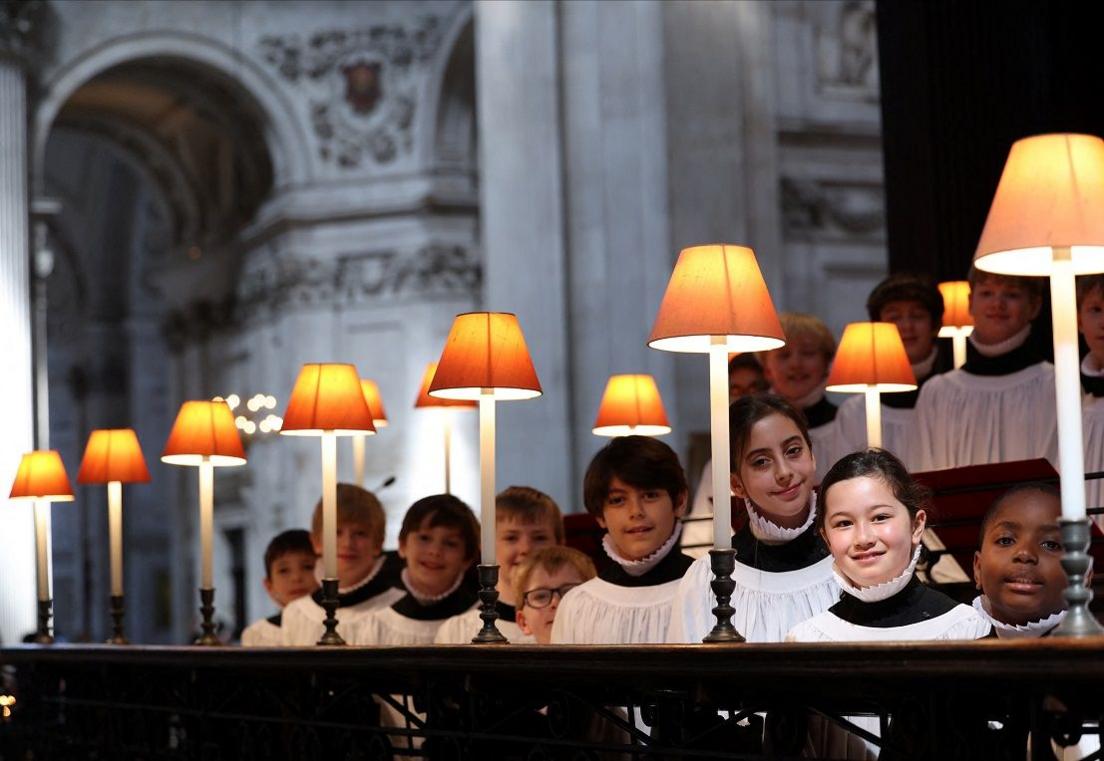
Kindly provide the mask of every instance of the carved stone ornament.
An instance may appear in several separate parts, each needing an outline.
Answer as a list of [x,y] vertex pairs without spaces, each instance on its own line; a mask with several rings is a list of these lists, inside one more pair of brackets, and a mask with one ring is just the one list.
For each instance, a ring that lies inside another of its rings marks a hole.
[[812,180],[782,177],[780,191],[784,228],[787,236],[832,235],[839,237],[876,238],[883,234],[885,225],[884,192],[879,185]]
[[37,52],[43,48],[46,17],[48,12],[45,0],[0,0],[0,54],[7,53],[20,57],[25,57]]
[[433,243],[414,251],[402,252],[393,250],[346,254],[327,261],[275,255],[266,257],[263,264],[245,275],[238,290],[237,307],[241,319],[246,321],[267,311],[317,306],[348,306],[379,298],[408,296],[447,295],[471,295],[477,293],[482,281],[482,267],[477,253],[458,245]]
[[877,35],[875,6],[873,0],[848,0],[842,3],[828,3],[815,6],[822,15],[816,33],[816,46],[818,66],[818,80],[821,91],[845,99],[876,102],[879,96],[879,75],[877,59]]
[[362,29],[322,31],[305,38],[297,34],[263,37],[259,44],[261,57],[289,83],[307,93],[311,122],[321,158],[347,169],[361,168],[367,161],[385,165],[412,150],[419,67],[433,57],[442,40],[442,24],[437,17],[424,16],[408,25],[381,24]]

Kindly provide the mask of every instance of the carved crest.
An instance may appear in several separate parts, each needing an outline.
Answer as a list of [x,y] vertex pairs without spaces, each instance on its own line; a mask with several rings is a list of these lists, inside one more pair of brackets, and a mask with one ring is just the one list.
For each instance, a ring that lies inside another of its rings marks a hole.
[[360,59],[350,64],[344,65],[341,69],[345,82],[345,100],[353,112],[362,116],[366,116],[374,110],[382,95],[381,64]]

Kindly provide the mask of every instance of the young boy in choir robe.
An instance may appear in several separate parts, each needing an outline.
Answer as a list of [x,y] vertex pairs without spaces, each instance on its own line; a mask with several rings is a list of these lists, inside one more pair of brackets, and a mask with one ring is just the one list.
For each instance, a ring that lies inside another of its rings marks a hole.
[[836,352],[836,341],[828,327],[818,317],[808,314],[786,312],[778,316],[787,342],[782,348],[759,354],[766,377],[773,392],[801,412],[805,418],[813,450],[819,463],[816,481],[820,481],[827,469],[842,452],[838,452],[839,440],[835,420],[838,408],[825,397],[825,387],[831,364]]
[[551,644],[553,626],[560,602],[570,590],[594,578],[597,574],[592,560],[581,552],[572,548],[560,546],[550,546],[535,552],[516,574],[514,598],[518,601],[516,621],[522,632],[538,644]]
[[[319,583],[315,576],[316,556],[309,532],[301,529],[293,529],[282,532],[270,541],[264,554],[265,576],[263,583],[268,594],[281,610],[295,600],[310,594],[318,588]],[[282,611],[270,617],[257,620],[242,632],[241,641],[242,646],[278,646],[282,644],[281,633]]]
[[[766,394],[737,399],[729,410],[731,473],[734,513],[746,509],[747,521],[732,539],[737,558],[732,576],[737,585],[730,601],[735,610],[732,620],[736,629],[750,642],[780,642],[792,626],[832,605],[838,596],[831,570],[832,560],[819,534],[812,527],[818,511],[814,490],[817,462],[803,415],[778,396]],[[674,598],[667,641],[674,643],[700,643],[715,625],[710,557],[699,558],[683,578]]]
[[[971,640],[987,636],[991,626],[974,609],[922,584],[916,575],[929,498],[927,491],[913,480],[901,462],[893,454],[881,449],[869,449],[847,455],[833,466],[820,486],[822,510],[816,521],[816,530],[823,536],[831,551],[837,582],[843,593],[838,603],[792,628],[785,640],[795,642],[900,641],[925,640]],[[855,759],[877,758],[877,749],[862,738],[816,716],[811,716],[805,750],[806,756]],[[849,717],[850,721],[876,735],[880,731],[877,717]]]
[[[868,296],[867,309],[871,321],[890,322],[897,326],[919,388],[934,376],[950,369],[947,357],[939,349],[936,338],[943,320],[944,302],[938,288],[929,280],[913,274],[894,274],[881,281]],[[920,388],[912,392],[885,394],[881,396],[881,417],[884,448],[894,453],[908,467],[919,467],[920,459],[915,432],[916,420],[915,408]],[[840,405],[836,418],[841,454],[866,449],[867,443],[865,401],[862,395],[856,393]]]
[[[405,594],[400,581],[402,562],[396,554],[382,552],[386,520],[382,505],[374,494],[358,486],[341,483],[337,485],[337,551],[339,590],[336,614],[338,634],[348,641],[351,626],[359,618],[377,608],[388,606]],[[324,632],[325,612],[321,604],[321,589],[286,606],[282,615],[281,642],[286,646],[307,646],[316,644]],[[316,504],[312,520],[311,538],[316,554],[322,555],[322,500]],[[320,568],[320,563],[316,568],[316,577]]]
[[1064,595],[1068,580],[1060,562],[1064,553],[1058,521],[1061,516],[1060,493],[1053,485],[1042,483],[1028,483],[1013,487],[1000,496],[988,510],[981,524],[979,547],[974,556],[974,574],[976,586],[982,592],[973,602],[974,610],[991,623],[998,638],[1035,638],[1049,635],[1064,617],[1067,607]]
[[[1078,277],[1076,294],[1078,311],[1078,327],[1089,349],[1081,364],[1081,376],[1083,391],[1083,434],[1085,445],[1085,468],[1087,472],[1104,471],[1104,406],[1101,402],[1104,397],[1104,274]],[[1104,480],[1095,479],[1086,481],[1086,503],[1088,507],[1104,507]],[[1104,516],[1094,516],[1094,520],[1104,529]]]
[[[495,541],[496,557],[500,570],[497,588],[499,596],[496,606],[499,617],[495,625],[510,643],[531,643],[533,638],[518,627],[516,606],[520,602],[516,595],[517,575],[519,570],[534,553],[544,548],[562,544],[564,536],[563,519],[558,506],[550,496],[534,488],[523,486],[511,486],[497,494],[495,507],[496,529]],[[446,620],[437,633],[434,641],[439,644],[469,644],[482,626],[478,607]]]
[[969,279],[971,288],[969,307],[975,328],[968,340],[966,365],[930,379],[920,391],[916,409],[920,455],[919,469],[929,470],[1039,458],[1057,461],[1057,432],[1053,365],[1045,361],[1031,339],[1031,322],[1039,313],[1042,301],[1042,285],[1038,279],[990,274],[971,268]]
[[553,627],[552,642],[559,644],[622,644],[663,642],[670,618],[670,604],[680,579],[693,560],[678,550],[682,516],[686,510],[687,483],[677,456],[669,446],[655,439],[643,436],[615,437],[595,455],[587,469],[583,486],[585,507],[605,530],[602,546],[612,562],[597,577],[571,590],[560,603]]
[[420,499],[411,506],[404,518],[399,538],[399,553],[407,565],[400,574],[406,594],[389,606],[377,609],[358,619],[354,625],[350,642],[359,645],[424,645],[433,643],[438,629],[448,619],[471,609],[478,603],[476,590],[465,582],[465,577],[479,551],[479,526],[469,506],[451,494],[439,494]]

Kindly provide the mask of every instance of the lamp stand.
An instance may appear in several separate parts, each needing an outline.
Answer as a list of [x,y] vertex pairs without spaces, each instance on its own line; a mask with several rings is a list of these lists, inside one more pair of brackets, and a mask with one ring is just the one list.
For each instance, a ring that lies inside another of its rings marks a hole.
[[122,645],[130,644],[124,633],[124,619],[125,615],[124,596],[120,594],[110,596],[110,612],[113,623],[113,635],[107,640],[107,644]]
[[214,598],[215,592],[214,588],[199,588],[201,604],[199,609],[202,616],[202,634],[196,639],[195,644],[202,646],[217,646],[221,644],[216,634],[216,626],[214,620]]
[[339,604],[338,591],[339,582],[337,578],[324,578],[322,582],[322,600],[321,604],[325,612],[324,626],[325,630],[317,644],[321,646],[344,646],[346,643],[336,630],[337,623],[336,612]]
[[496,606],[499,595],[497,588],[499,573],[499,568],[498,564],[490,565],[479,564],[477,568],[480,585],[479,597],[481,602],[480,607],[480,617],[483,622],[483,627],[472,640],[472,644],[508,644],[508,640],[497,628],[495,622],[498,617]]
[[37,626],[34,642],[38,644],[52,644],[54,640],[52,633],[52,599],[51,576],[52,535],[51,526],[50,501],[42,500],[34,500],[34,518],[36,549],[36,584],[38,597]]
[[710,550],[710,563],[714,577],[710,584],[718,604],[712,609],[717,621],[711,632],[702,640],[706,643],[741,643],[746,639],[735,629],[731,619],[736,610],[729,604],[736,585],[731,577],[735,564],[735,550],[727,548]]
[[882,433],[880,399],[880,393],[877,388],[868,386],[865,392],[866,422],[867,428],[867,447],[882,448]]
[[38,600],[37,615],[37,627],[35,636],[33,641],[37,644],[54,644],[54,639],[52,632],[52,599],[48,598]]
[[1053,333],[1060,483],[1062,509],[1061,530],[1066,552],[1061,562],[1069,581],[1065,594],[1070,610],[1055,634],[1061,636],[1086,636],[1104,634],[1104,630],[1088,611],[1088,603],[1093,594],[1085,586],[1085,575],[1091,567],[1091,560],[1085,552],[1090,538],[1088,521],[1085,510],[1084,461],[1080,378],[1076,312],[1076,285],[1070,247],[1053,247],[1050,279]]
[[451,494],[451,456],[452,416],[450,411],[447,408],[442,411],[443,415],[444,473],[444,485],[446,494]]
[[365,478],[365,442],[366,436],[362,435],[353,435],[352,442],[354,466],[354,483],[359,486],[363,487]]

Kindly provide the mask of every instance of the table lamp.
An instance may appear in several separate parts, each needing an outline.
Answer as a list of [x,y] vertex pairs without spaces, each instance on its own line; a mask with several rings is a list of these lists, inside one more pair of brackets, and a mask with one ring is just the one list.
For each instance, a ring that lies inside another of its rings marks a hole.
[[430,362],[426,367],[419,392],[414,405],[415,409],[441,408],[444,454],[444,492],[451,495],[451,440],[453,417],[452,409],[476,409],[478,405],[477,401],[446,399],[430,396],[429,391],[438,363]]
[[516,316],[510,313],[479,312],[458,315],[454,320],[429,390],[430,396],[445,399],[479,401],[481,496],[481,560],[478,569],[480,592],[482,629],[473,639],[473,643],[486,644],[507,642],[495,625],[499,567],[495,555],[495,401],[531,399],[540,395],[542,390]]
[[969,310],[970,284],[966,281],[950,281],[937,284],[945,305],[942,324],[937,336],[943,338],[952,337],[953,346],[954,368],[961,368],[966,362],[966,339],[973,331],[973,319]]
[[113,622],[113,634],[108,640],[108,644],[128,644],[124,631],[125,606],[123,572],[122,483],[149,483],[150,475],[134,429],[96,429],[90,434],[77,478],[79,484],[107,484],[111,591],[110,611]]
[[1075,278],[1080,275],[1104,272],[1104,140],[1096,136],[1073,134],[1047,134],[1021,139],[1013,144],[1001,176],[973,261],[976,269],[1006,275],[1050,277],[1062,517],[1060,523],[1065,552],[1062,563],[1070,582],[1065,593],[1070,610],[1054,634],[1058,636],[1086,636],[1104,633],[1087,606],[1093,595],[1084,582],[1092,560],[1086,552],[1090,539],[1090,527],[1085,510],[1084,470]]
[[753,250],[741,245],[712,244],[686,248],[681,251],[664,294],[648,344],[658,350],[692,353],[709,353],[710,400],[714,507],[714,549],[710,551],[711,565],[715,577],[711,585],[718,602],[713,611],[718,622],[704,642],[742,642],[743,638],[730,622],[734,611],[729,603],[736,584],[730,579],[736,562],[732,545],[728,409],[729,405],[728,353],[772,350],[785,345],[785,337]]
[[[361,387],[376,430],[387,427],[388,421],[378,385],[375,381],[367,379],[360,379]],[[352,438],[354,461],[354,478],[357,485],[363,487],[365,474],[365,434],[354,434]]]
[[51,533],[50,502],[71,502],[74,498],[71,486],[58,451],[52,450],[36,450],[23,455],[9,497],[12,501],[32,501],[34,505],[36,551],[36,582],[38,601],[37,629],[34,641],[39,644],[52,644]]
[[372,435],[376,431],[355,365],[339,363],[308,363],[303,365],[294,386],[283,418],[282,435],[320,437],[322,458],[323,554],[322,606],[326,615],[324,622],[325,630],[318,644],[337,646],[346,644],[337,631],[336,611],[338,606],[337,516],[336,441],[337,436]]
[[881,448],[882,444],[880,393],[910,392],[918,387],[897,325],[886,322],[857,322],[846,325],[827,381],[826,390],[839,393],[864,393],[866,404],[867,446]]
[[198,467],[201,553],[200,611],[203,617],[201,634],[195,644],[213,646],[220,644],[215,632],[214,614],[213,555],[213,525],[214,521],[213,468],[245,465],[246,459],[239,433],[229,406],[223,401],[194,400],[182,403],[160,459],[167,464]]
[[654,376],[646,374],[620,374],[610,376],[604,391],[593,429],[594,435],[612,437],[633,435],[656,436],[670,433],[671,429]]

